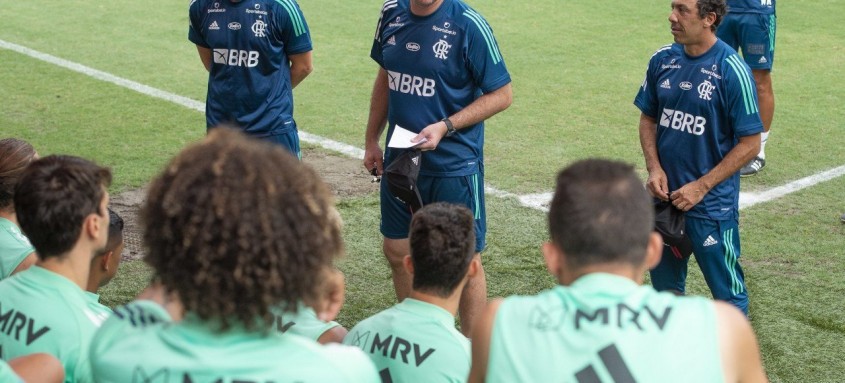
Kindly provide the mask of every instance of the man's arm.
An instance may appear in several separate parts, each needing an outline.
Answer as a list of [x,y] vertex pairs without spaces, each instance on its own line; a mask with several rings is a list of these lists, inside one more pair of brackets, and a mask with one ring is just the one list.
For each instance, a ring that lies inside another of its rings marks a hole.
[[670,198],[675,206],[683,211],[687,211],[691,209],[704,198],[705,195],[714,187],[737,172],[743,166],[756,156],[759,151],[760,145],[760,133],[752,135],[740,137],[738,143],[723,159],[720,163],[706,174],[700,178],[683,186],[679,189],[671,193]]
[[369,171],[375,168],[378,175],[382,174],[383,170],[383,153],[379,143],[380,137],[387,123],[388,103],[389,90],[388,85],[388,75],[384,68],[379,68],[374,84],[371,97],[370,109],[365,138],[365,147],[364,166]]
[[292,87],[293,89],[313,71],[312,60],[312,51],[296,54],[289,56],[290,63],[290,75]]
[[197,44],[197,49],[201,60],[206,70],[210,72],[211,67],[212,63],[212,52],[210,48],[203,47]]
[[493,326],[496,314],[499,307],[503,299],[497,299],[489,302],[482,315],[475,321],[472,339],[472,364],[469,377],[467,382],[474,383],[476,382],[481,383],[486,380]]
[[[456,130],[481,122],[506,109],[511,105],[513,97],[512,85],[509,83],[492,92],[484,94],[469,105],[451,116],[449,118]],[[446,123],[439,121],[425,127],[417,136],[412,139],[413,142],[419,142],[422,138],[426,138],[427,142],[417,147],[422,150],[434,150],[447,132]]]
[[657,124],[655,119],[646,115],[641,113],[639,128],[639,136],[647,170],[649,175],[646,185],[649,192],[652,196],[664,200],[668,200],[669,194],[667,177],[659,161],[657,150],[656,138]]
[[755,335],[746,317],[737,309],[733,306],[724,302],[714,301],[716,312],[718,336],[721,360],[723,365],[726,382],[768,382],[767,378],[761,362],[760,352]]

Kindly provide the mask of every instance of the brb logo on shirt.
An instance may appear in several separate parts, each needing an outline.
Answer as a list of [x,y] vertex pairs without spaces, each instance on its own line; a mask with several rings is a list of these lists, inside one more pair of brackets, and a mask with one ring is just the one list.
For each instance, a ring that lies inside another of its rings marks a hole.
[[419,77],[392,71],[388,71],[389,89],[395,91],[406,94],[428,97],[432,97],[435,93],[435,81],[431,79]]
[[700,136],[704,133],[707,120],[704,117],[696,116],[684,112],[679,110],[673,110],[664,108],[660,120],[660,126],[677,130]]
[[252,51],[232,49],[213,49],[213,63],[218,64],[233,66],[247,67],[251,68],[257,66],[259,57],[259,51]]

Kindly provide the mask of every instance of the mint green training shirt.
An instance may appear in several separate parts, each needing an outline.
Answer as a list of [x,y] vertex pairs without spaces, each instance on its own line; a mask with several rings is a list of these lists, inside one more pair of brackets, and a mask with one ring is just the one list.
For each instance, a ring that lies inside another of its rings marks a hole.
[[0,280],[8,277],[28,255],[36,251],[28,239],[14,223],[4,218],[0,218]]
[[169,314],[155,302],[138,300],[116,309],[114,315],[106,321],[95,337],[90,351],[93,372],[98,383],[151,382],[272,382],[276,383],[293,382],[379,383],[378,374],[369,359],[356,348],[338,345],[323,346],[301,336],[270,331],[266,334],[235,328],[222,332],[213,332],[210,324],[189,313],[181,322],[171,324]]
[[2,345],[2,359],[7,360],[34,353],[43,352],[55,356],[64,366],[66,377],[65,382],[93,382],[88,359],[88,349],[92,337],[104,319],[104,311],[108,309],[92,299],[86,292],[67,278],[39,266],[34,266],[0,282],[0,345]]
[[23,381],[12,369],[6,362],[0,359],[0,382],[7,383],[23,383]]
[[354,345],[364,350],[374,362],[384,382],[465,382],[468,376],[471,361],[470,342],[455,328],[453,315],[439,306],[406,297],[403,302],[364,320],[354,327],[345,338],[344,344]]
[[281,315],[274,312],[276,316],[276,328],[281,332],[287,332],[305,337],[312,340],[317,341],[325,332],[341,325],[334,321],[325,322],[319,319],[314,309],[301,302],[298,305],[296,314],[285,310]]
[[717,335],[714,302],[701,297],[677,297],[668,293],[658,293],[650,286],[639,286],[629,279],[609,274],[595,273],[578,278],[570,287],[558,286],[534,296],[517,296],[506,298],[498,309],[493,325],[486,382],[709,382],[722,382],[724,378]]

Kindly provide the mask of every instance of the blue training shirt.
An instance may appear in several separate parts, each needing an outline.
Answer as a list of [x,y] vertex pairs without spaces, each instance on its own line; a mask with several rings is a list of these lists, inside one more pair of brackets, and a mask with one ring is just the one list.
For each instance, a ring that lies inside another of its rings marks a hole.
[[193,43],[212,50],[212,62],[209,79],[206,108],[207,126],[212,127],[222,123],[233,123],[243,128],[248,134],[259,137],[282,134],[296,128],[293,118],[293,101],[289,55],[309,52],[312,48],[309,30],[300,8],[295,0],[247,0],[236,2],[229,0],[193,0],[190,5],[189,14],[190,24],[188,37]]
[[[384,2],[371,51],[371,57],[387,71],[389,84],[388,130],[387,135],[388,142],[396,124],[413,132],[419,132],[428,125],[448,117],[469,105],[483,94],[497,90],[511,81],[500,51],[491,29],[485,19],[468,5],[458,0],[445,0],[434,14],[423,17],[413,15],[409,8],[409,0],[388,0]],[[484,122],[475,125],[458,130],[453,136],[443,138],[435,150],[423,154],[420,174],[440,177],[463,176],[482,171],[484,134]],[[385,154],[385,166],[402,151],[387,148]]]
[[775,4],[776,0],[727,0],[728,12],[731,13],[750,13],[773,14],[775,13]]
[[[649,63],[645,80],[633,103],[646,115],[657,120],[657,149],[660,163],[667,175],[669,190],[674,191],[686,184],[700,178],[720,163],[738,142],[739,137],[758,134],[764,129],[759,115],[755,83],[749,68],[733,49],[721,40],[717,40],[716,44],[704,54],[697,57],[689,57],[680,43],[664,46],[653,55]],[[717,185],[697,204],[687,214],[692,217],[718,220],[737,219],[739,192],[739,177],[738,172]]]

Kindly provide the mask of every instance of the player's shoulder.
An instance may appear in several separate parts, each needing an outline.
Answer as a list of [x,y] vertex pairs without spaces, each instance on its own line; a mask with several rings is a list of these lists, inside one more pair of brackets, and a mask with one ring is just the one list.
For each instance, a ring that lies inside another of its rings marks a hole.
[[655,50],[651,57],[650,61],[655,62],[659,62],[667,58],[675,58],[683,56],[683,48],[680,44],[674,43],[670,44],[664,45],[659,48]]
[[381,11],[382,19],[386,22],[401,14],[409,12],[409,0],[385,0],[381,7]]
[[372,361],[360,348],[347,345],[336,344],[320,345],[314,343],[307,347],[311,348],[315,357],[322,359],[321,364],[333,367],[330,369],[336,373],[335,381],[346,382],[361,382],[366,383],[371,382],[375,383],[380,381],[378,373]]

